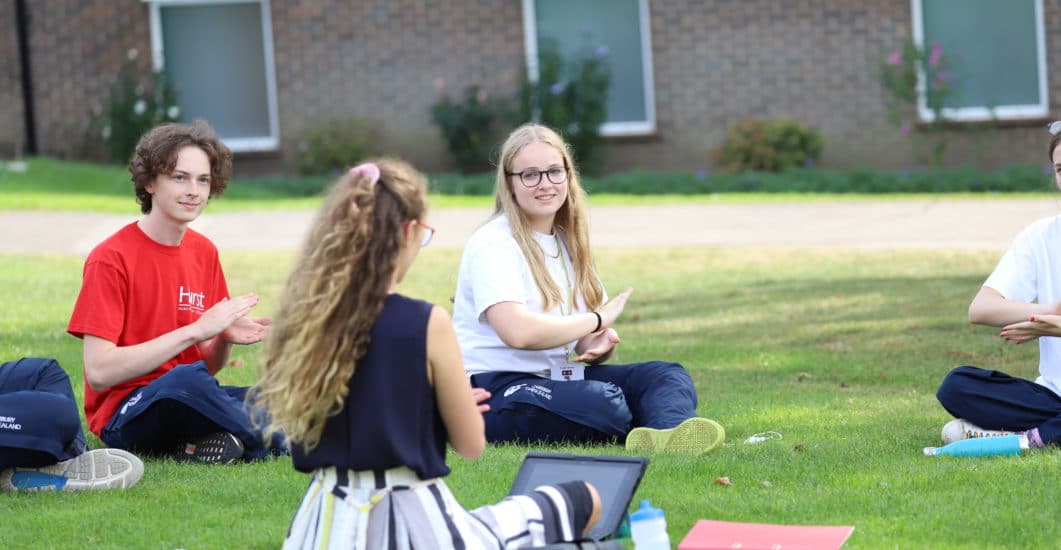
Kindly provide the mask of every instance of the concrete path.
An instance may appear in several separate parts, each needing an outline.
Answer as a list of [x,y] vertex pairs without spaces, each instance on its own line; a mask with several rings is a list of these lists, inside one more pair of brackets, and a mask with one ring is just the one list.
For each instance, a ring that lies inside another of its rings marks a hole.
[[[996,200],[944,199],[863,202],[836,202],[593,207],[590,211],[591,239],[595,247],[708,246],[827,247],[867,249],[896,248],[945,249],[1005,249],[1023,226],[1038,218],[1061,215],[1061,196],[1055,199],[1016,199],[1001,197]],[[0,211],[0,253],[42,253],[86,255],[96,243],[138,216],[70,212]],[[248,212],[212,214],[208,212],[192,225],[215,241],[220,250],[295,250],[301,245],[314,211]],[[489,216],[490,209],[440,209],[431,211],[428,222],[440,229],[433,246],[461,247],[473,230]]]

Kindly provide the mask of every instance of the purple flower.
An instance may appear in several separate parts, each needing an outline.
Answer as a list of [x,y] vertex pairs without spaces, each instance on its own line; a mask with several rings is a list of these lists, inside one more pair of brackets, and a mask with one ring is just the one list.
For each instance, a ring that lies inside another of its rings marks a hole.
[[909,122],[903,122],[900,127],[900,129],[901,133],[905,136],[910,134],[911,130],[911,126]]
[[929,57],[928,62],[931,67],[935,67],[939,65],[942,55],[942,48],[938,42],[933,42],[930,53]]
[[567,86],[567,82],[561,81],[550,86],[550,92],[554,95],[558,95],[564,92]]
[[598,57],[606,57],[610,51],[608,45],[601,45],[596,48],[595,53]]
[[808,157],[807,157],[804,162],[804,167],[807,168],[813,168],[816,166],[816,162],[814,158]]
[[900,53],[896,52],[889,55],[887,59],[888,64],[894,66],[900,65],[902,61],[902,57]]
[[707,173],[705,170],[701,169],[695,172],[695,176],[697,180],[704,181],[707,177]]

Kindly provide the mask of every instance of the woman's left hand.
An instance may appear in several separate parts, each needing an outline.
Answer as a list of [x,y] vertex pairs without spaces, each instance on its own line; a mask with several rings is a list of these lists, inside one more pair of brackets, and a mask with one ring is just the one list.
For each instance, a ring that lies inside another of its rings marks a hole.
[[598,332],[590,334],[583,338],[582,342],[584,349],[580,355],[572,359],[572,362],[594,363],[603,358],[607,357],[621,340],[617,332],[612,327]]
[[1038,315],[1030,317],[1029,320],[1011,324],[1003,327],[999,336],[1008,341],[1014,342],[1018,344],[1037,339],[1042,336],[1061,336],[1061,315]]

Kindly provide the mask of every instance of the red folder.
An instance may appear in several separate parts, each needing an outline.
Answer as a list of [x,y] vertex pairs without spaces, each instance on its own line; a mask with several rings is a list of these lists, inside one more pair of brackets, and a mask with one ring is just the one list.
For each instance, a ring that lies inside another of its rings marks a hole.
[[854,526],[810,526],[776,525],[706,520],[698,520],[690,531],[679,544],[678,550],[713,550],[717,549],[734,550],[831,550],[840,548],[854,530]]

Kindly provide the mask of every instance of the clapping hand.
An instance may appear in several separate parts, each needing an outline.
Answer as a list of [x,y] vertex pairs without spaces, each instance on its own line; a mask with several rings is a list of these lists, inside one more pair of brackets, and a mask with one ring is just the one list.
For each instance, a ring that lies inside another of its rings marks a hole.
[[583,342],[585,349],[581,354],[571,360],[572,362],[581,363],[593,363],[603,357],[607,357],[621,340],[616,330],[612,328],[609,328],[589,335],[584,338]]
[[1061,315],[1036,315],[1030,317],[1029,320],[1011,324],[1003,327],[999,335],[1004,339],[1018,344],[1037,339],[1042,336],[1061,336]]

